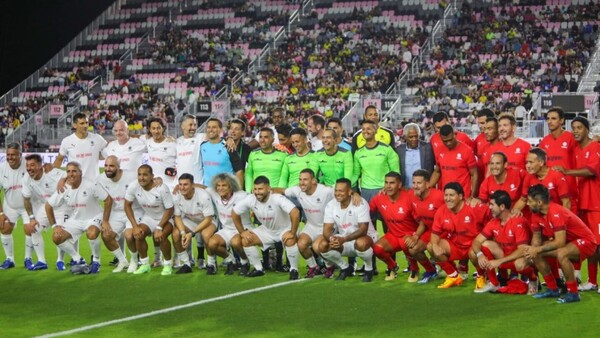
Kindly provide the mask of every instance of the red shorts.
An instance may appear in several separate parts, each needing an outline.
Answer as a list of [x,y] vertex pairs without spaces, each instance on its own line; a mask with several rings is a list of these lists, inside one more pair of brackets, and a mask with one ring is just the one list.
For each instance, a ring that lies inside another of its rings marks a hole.
[[584,222],[590,229],[594,235],[595,238],[597,243],[600,243],[600,211],[593,211],[583,210],[581,211],[582,219]]
[[467,259],[469,258],[469,254],[470,248],[463,248],[458,246],[453,242],[449,240],[447,240],[451,250],[450,255],[448,259],[453,261],[456,260],[462,260]]
[[580,255],[580,261],[582,261],[594,254],[596,252],[597,246],[596,244],[587,240],[577,239],[576,240],[569,242],[574,244],[579,249]]
[[385,238],[391,247],[394,252],[402,251],[408,254],[408,249],[405,242],[404,238],[402,238],[395,236],[388,232],[388,233],[384,234],[383,238]]
[[507,262],[500,265],[499,268],[502,269],[517,271],[517,270],[514,264],[514,261],[510,262]]
[[419,240],[423,241],[426,245],[427,244],[430,242],[431,234],[431,230],[427,230],[420,236]]

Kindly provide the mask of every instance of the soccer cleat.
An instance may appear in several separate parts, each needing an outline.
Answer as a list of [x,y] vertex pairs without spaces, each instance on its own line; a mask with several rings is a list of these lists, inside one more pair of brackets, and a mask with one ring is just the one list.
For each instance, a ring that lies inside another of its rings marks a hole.
[[458,275],[454,277],[447,276],[443,284],[437,286],[437,288],[443,289],[450,288],[454,286],[459,286],[462,284],[463,280],[461,276],[459,275]]
[[424,284],[428,283],[432,280],[433,280],[437,279],[438,275],[436,271],[432,271],[434,272],[425,272],[422,277],[417,283],[420,284]]
[[569,292],[557,299],[557,303],[562,304],[567,303],[578,302],[580,301],[580,297],[578,293],[573,293]]
[[291,269],[289,273],[289,280],[298,280],[299,278],[299,272],[295,269]]
[[397,264],[394,268],[386,270],[386,274],[385,281],[390,281],[396,279],[398,274],[399,268],[399,267]]
[[262,270],[258,270],[254,269],[254,270],[246,274],[245,276],[248,277],[252,278],[257,277],[264,276],[265,274],[266,273]]
[[[477,294],[490,292],[492,293],[496,292],[498,289],[498,287],[494,285],[490,282],[487,282],[484,286],[480,288],[476,288],[474,291],[474,293],[479,293]],[[479,278],[478,279],[479,281]]]
[[333,278],[335,270],[335,266],[330,266],[332,267],[327,267],[323,273],[323,277],[327,279]]
[[460,276],[463,281],[468,280],[469,275],[468,272],[461,272],[460,274],[459,272],[459,278]]
[[[137,275],[142,274],[149,273],[151,270],[151,266],[148,264],[142,264],[132,273]],[[131,268],[131,265],[130,266]]]
[[91,267],[85,264],[76,264],[71,267],[70,272],[75,275],[85,274],[89,274],[91,271]]
[[159,267],[163,266],[163,264],[161,260],[159,259],[155,259],[151,264],[151,266],[152,268]]
[[64,271],[66,269],[65,266],[64,262],[62,261],[57,261],[56,264],[56,269],[59,271]]
[[530,280],[528,283],[528,288],[527,295],[531,295],[532,296],[538,293],[538,280]]
[[289,265],[283,264],[284,265],[277,266],[275,267],[275,271],[279,272],[283,272],[283,273],[291,271]]
[[109,262],[109,265],[112,266],[116,266],[120,263],[117,257],[113,257],[113,260]]
[[411,267],[407,267],[401,272],[404,273],[409,273],[411,271],[410,268]]
[[588,282],[582,284],[578,286],[578,291],[591,291],[599,289],[597,288],[599,287],[595,284],[593,284],[588,281]]
[[45,270],[48,269],[48,265],[44,262],[42,262],[38,261],[33,265],[31,269],[28,270],[33,271]]
[[348,267],[340,271],[340,273],[336,279],[337,280],[339,281],[344,280],[349,276],[353,276],[352,275],[354,272],[354,270],[352,266],[348,266]]
[[24,263],[24,267],[28,270],[32,270],[34,264],[33,263],[31,258],[25,258]]
[[205,260],[202,258],[198,258],[197,263],[198,270],[199,269],[206,269],[207,267],[205,263]]
[[138,264],[137,260],[132,260],[134,259],[130,260],[129,266],[127,270],[127,273],[134,273],[138,268]]
[[82,256],[79,261],[80,262],[77,262],[74,260],[72,258],[68,264],[68,266],[83,265],[87,264],[86,263],[86,261]]
[[161,274],[162,275],[164,276],[173,274],[173,267],[170,265],[164,265]]
[[175,273],[178,274],[184,274],[191,273],[193,271],[190,265],[184,265]]
[[365,271],[362,277],[362,282],[372,282],[373,278],[373,270],[369,271]]
[[561,294],[563,294],[567,293],[567,288],[565,283],[563,279],[562,278],[558,278],[557,280],[556,278],[556,283],[558,287]]
[[365,270],[365,266],[364,264],[358,269],[354,269],[353,271],[353,275],[357,275],[362,276],[364,274]]
[[124,270],[129,267],[129,263],[126,261],[120,261],[117,265],[113,270],[112,272],[115,273],[119,273],[123,271]]
[[419,279],[419,275],[418,271],[412,270],[407,280],[409,284],[410,283],[414,283],[418,281]]
[[230,262],[226,264],[226,270],[224,274],[227,275],[233,275],[235,271],[235,266],[233,262]]
[[217,270],[215,266],[213,265],[207,265],[206,268],[206,274],[209,275],[215,275],[217,274]]
[[93,261],[90,266],[90,272],[91,274],[95,274],[100,272],[100,268],[101,264],[98,262]]
[[9,259],[6,259],[0,266],[0,270],[5,270],[16,267],[13,261]]
[[319,271],[319,270],[318,266],[314,266],[316,267],[309,268],[305,276],[305,278],[314,278],[317,274]]
[[549,289],[547,289],[543,292],[537,293],[533,295],[533,298],[539,299],[546,298],[556,298],[560,296],[560,292],[559,289],[553,289],[555,290]]
[[240,267],[240,270],[239,275],[242,276],[247,276],[249,272],[250,268],[249,264],[247,262],[246,264],[242,264]]
[[483,276],[477,276],[476,281],[476,283],[475,290],[483,288],[486,286],[486,278]]

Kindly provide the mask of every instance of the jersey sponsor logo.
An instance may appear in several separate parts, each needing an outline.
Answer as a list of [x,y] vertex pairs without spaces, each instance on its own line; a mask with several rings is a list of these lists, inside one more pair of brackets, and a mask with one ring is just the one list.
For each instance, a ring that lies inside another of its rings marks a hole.
[[430,211],[436,210],[435,209],[435,208],[433,204],[429,204],[429,207],[428,207]]
[[554,189],[554,185],[551,181],[548,185],[548,188],[549,190]]
[[74,157],[79,158],[83,158],[92,157],[92,153],[83,153],[79,154],[75,154],[77,155]]
[[401,206],[398,210],[399,215],[400,214],[404,214],[403,206],[402,208]]
[[515,150],[515,154],[521,154],[521,149],[520,148],[516,148]]
[[462,156],[459,152],[456,157],[457,160],[462,160]]
[[465,216],[464,221],[466,223],[471,223],[471,218],[469,216]]
[[518,188],[514,185],[516,184],[511,184],[510,187],[510,191],[516,191],[517,189]]
[[563,142],[561,148],[566,149],[568,148],[568,146],[567,142]]

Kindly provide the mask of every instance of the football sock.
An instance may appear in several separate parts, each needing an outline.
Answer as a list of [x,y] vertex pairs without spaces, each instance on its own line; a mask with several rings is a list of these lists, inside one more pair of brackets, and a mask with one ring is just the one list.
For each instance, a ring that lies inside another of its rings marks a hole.
[[0,237],[5,253],[7,259],[13,261],[14,263],[14,245],[13,238],[12,234],[6,235],[2,234]]
[[387,252],[382,246],[378,245],[374,245],[372,251],[375,253],[376,257],[383,261],[387,266],[387,269],[392,270],[397,264],[392,258],[390,253]]
[[38,261],[45,263],[46,263],[45,252],[45,247],[43,237],[41,231],[37,230],[39,231],[37,231],[31,235],[32,243],[34,250],[35,250]]
[[412,256],[406,255],[406,257],[408,261],[409,265],[409,269],[412,271],[417,271],[419,270],[417,261]]
[[550,275],[543,276],[544,280],[546,283],[548,289],[556,290],[558,287],[555,279],[553,275],[552,274],[548,274]]
[[316,260],[315,260],[314,256],[311,255],[310,257],[305,259],[306,262],[309,267],[309,268],[313,268],[317,266]]
[[178,257],[181,264],[185,265],[190,266],[190,262],[188,253],[184,251],[185,252],[177,253],[177,257]]
[[349,264],[343,259],[341,253],[336,250],[332,250],[322,253],[322,256],[328,261],[340,267],[340,269],[344,269],[348,268]]
[[260,260],[259,252],[257,248],[255,246],[251,246],[249,247],[244,247],[243,249],[246,254],[251,265],[253,265],[256,270],[263,270],[263,266]]
[[122,248],[118,248],[115,250],[110,252],[119,260],[119,263],[124,262],[126,262],[126,258],[121,249]]
[[63,251],[69,255],[70,255],[73,260],[78,263],[80,261],[81,257],[77,251],[76,251],[74,246],[72,242],[70,240],[66,240],[66,241],[58,245],[62,250]]
[[494,269],[488,269],[487,271],[487,275],[489,282],[495,286],[499,286],[499,282],[496,275],[496,270]]
[[117,241],[119,246],[119,247],[124,255],[125,255],[125,237],[123,232]]
[[295,244],[291,246],[286,246],[287,257],[290,265],[290,269],[298,271],[299,251],[297,244]]
[[208,255],[207,258],[207,264],[216,267],[216,256],[214,255]]
[[100,253],[101,249],[100,245],[100,241],[97,237],[96,239],[90,239],[88,240],[91,247],[92,255],[93,256],[92,259],[93,262],[100,262]]
[[25,239],[25,259],[29,258],[30,260],[32,257],[33,249],[33,245],[31,236],[27,236],[26,234]]
[[64,260],[65,252],[58,246],[56,246],[57,254],[57,262],[61,261],[64,262]]
[[448,277],[454,277],[457,275],[457,271],[453,261],[446,261],[444,262],[438,262],[438,264],[446,273]]
[[588,281],[593,284],[597,285],[598,284],[597,280],[598,268],[598,262],[592,262],[589,258],[588,260]]
[[571,282],[567,282],[565,283],[567,288],[568,292],[573,293],[578,293],[578,288],[577,281],[573,281]]
[[227,257],[223,259],[223,262],[227,264],[228,263],[230,263],[234,261],[234,254],[233,256],[230,252]]
[[426,258],[425,260],[421,261],[418,262],[424,267],[425,271],[429,272],[433,272],[435,271],[435,267],[433,265],[430,261],[430,260]]
[[356,251],[358,256],[359,257],[364,260],[365,267],[365,271],[372,271],[373,269],[372,259],[373,255],[373,249],[371,248],[366,249],[368,250],[362,251]]

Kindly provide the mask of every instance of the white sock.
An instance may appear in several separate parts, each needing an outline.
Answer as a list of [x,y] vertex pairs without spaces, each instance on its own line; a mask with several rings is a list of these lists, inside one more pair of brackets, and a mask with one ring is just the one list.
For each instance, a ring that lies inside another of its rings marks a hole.
[[309,268],[313,268],[317,266],[316,260],[315,260],[314,256],[311,255],[310,257],[305,259],[306,262],[309,267]]
[[160,261],[162,258],[162,253],[159,246],[154,246],[154,260],[156,261]]
[[148,265],[149,263],[149,258],[147,257],[143,258],[141,258],[140,261],[141,264],[144,265]]
[[248,259],[244,259],[240,258],[240,263],[243,265],[245,265],[249,263]]
[[177,253],[177,257],[179,258],[181,264],[190,266],[190,263],[189,256],[186,251],[179,253]]
[[10,260],[14,262],[14,245],[13,238],[12,234],[6,235],[2,234],[0,237],[5,252],[6,258],[6,259]]
[[286,246],[287,257],[289,261],[290,265],[290,270],[294,270],[298,271],[299,251],[297,244],[295,244],[291,246]]
[[123,254],[124,256],[125,254],[125,237],[123,232],[117,241],[119,246],[119,247]]
[[97,239],[88,239],[91,248],[92,254],[92,261],[95,262],[100,262],[100,255],[101,249],[100,245],[100,241],[97,237]]
[[26,234],[25,239],[25,259],[29,258],[30,260],[32,257],[33,249],[33,245],[31,236],[27,236]]
[[135,262],[136,265],[139,259],[139,255],[137,251],[135,252],[129,251],[130,253],[130,262]]
[[364,261],[365,269],[365,271],[372,271],[373,269],[372,260],[373,252],[372,248],[368,248],[367,250],[363,251],[356,251],[358,256],[359,257]]
[[226,258],[224,258],[223,262],[227,264],[228,263],[232,262],[234,258],[234,257],[230,252]]
[[56,246],[57,252],[57,262],[64,262],[64,260],[65,252],[58,246]]
[[45,252],[45,247],[43,237],[41,231],[38,230],[38,231],[32,234],[31,237],[33,247],[36,253],[37,258],[39,262],[41,262],[46,263]]
[[63,251],[71,256],[71,257],[75,262],[79,263],[81,257],[77,251],[76,251],[74,246],[72,242],[69,240],[67,240],[62,243],[58,245],[62,250]]
[[216,255],[208,255],[207,258],[207,265],[211,265],[215,267],[216,267]]
[[115,250],[110,252],[119,260],[119,263],[124,262],[128,261],[127,260],[120,247]]
[[171,260],[164,260],[163,263],[164,266],[172,266],[173,264],[172,258]]
[[253,265],[256,270],[263,270],[262,262],[261,262],[258,249],[254,246],[250,246],[252,247],[244,247],[243,249],[246,254],[251,265]]
[[325,260],[329,261],[342,269],[344,269],[348,268],[348,264],[346,260],[343,259],[341,253],[336,250],[331,250],[321,254]]

